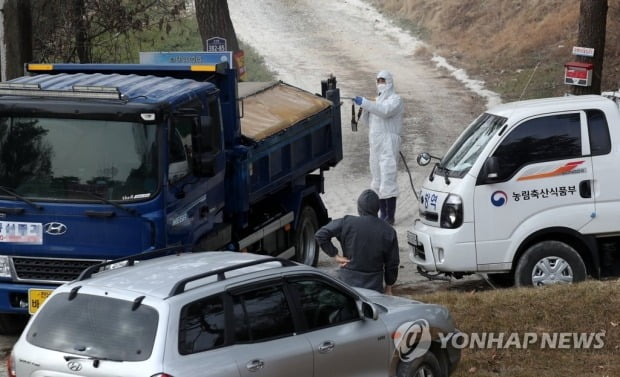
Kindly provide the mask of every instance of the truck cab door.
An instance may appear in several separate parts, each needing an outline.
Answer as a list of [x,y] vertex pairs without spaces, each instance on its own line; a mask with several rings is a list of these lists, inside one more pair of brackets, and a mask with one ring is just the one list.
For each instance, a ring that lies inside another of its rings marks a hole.
[[168,129],[168,163],[167,176],[168,180],[167,211],[167,233],[168,244],[180,243],[194,245],[202,237],[213,229],[216,223],[222,223],[222,211],[225,201],[225,155],[223,151],[223,138],[219,102],[214,94],[205,106],[199,101],[195,101],[177,110],[171,118]]
[[510,129],[489,157],[478,178],[474,196],[474,208],[477,262],[479,271],[500,271],[510,268],[518,244],[526,237],[539,230],[551,227],[562,227],[580,230],[591,221],[594,210],[594,202],[592,190],[593,172],[585,111],[548,114],[525,120]]

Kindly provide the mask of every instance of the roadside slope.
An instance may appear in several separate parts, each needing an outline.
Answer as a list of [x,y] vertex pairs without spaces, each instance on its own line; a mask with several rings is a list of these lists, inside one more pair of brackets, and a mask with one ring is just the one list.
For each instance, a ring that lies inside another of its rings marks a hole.
[[[445,57],[454,65],[465,68],[472,75],[487,82],[489,88],[501,93],[505,102],[517,99],[522,93],[524,98],[530,98],[562,94],[568,91],[567,86],[563,83],[564,63],[573,60],[572,50],[577,38],[580,0],[496,0],[490,1],[468,0],[456,1],[434,0],[372,0],[377,7],[401,20],[401,24],[432,45],[436,53]],[[609,0],[605,54],[605,63],[603,71],[603,90],[617,90],[620,84],[620,0]],[[531,77],[531,85],[524,88]]]

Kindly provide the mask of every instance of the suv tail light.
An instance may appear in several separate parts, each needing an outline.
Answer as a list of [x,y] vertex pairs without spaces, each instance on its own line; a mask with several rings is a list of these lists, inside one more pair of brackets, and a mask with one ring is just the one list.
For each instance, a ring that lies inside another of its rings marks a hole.
[[15,362],[14,356],[14,352],[11,352],[11,353],[8,359],[7,360],[7,368],[8,376],[11,377],[16,377],[16,373],[14,368]]
[[150,377],[172,377],[174,376],[164,373],[158,373],[160,374],[156,374]]

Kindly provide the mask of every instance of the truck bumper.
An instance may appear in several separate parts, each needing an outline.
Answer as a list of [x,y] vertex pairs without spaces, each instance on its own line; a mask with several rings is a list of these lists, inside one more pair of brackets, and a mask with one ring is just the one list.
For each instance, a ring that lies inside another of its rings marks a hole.
[[456,229],[447,229],[429,226],[423,223],[419,218],[414,221],[414,230],[407,232],[407,240],[410,247],[409,257],[412,262],[423,269],[429,272],[477,272],[477,267],[476,252],[474,238],[475,235],[473,223],[465,223]]
[[20,284],[4,283],[0,283],[0,313],[28,314],[28,290],[32,288],[47,289],[55,289],[57,286],[36,285],[38,286]]

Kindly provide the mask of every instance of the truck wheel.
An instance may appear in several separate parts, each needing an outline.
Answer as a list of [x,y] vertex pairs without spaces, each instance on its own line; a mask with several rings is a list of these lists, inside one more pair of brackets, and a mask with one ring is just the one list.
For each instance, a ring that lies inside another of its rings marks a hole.
[[309,206],[304,206],[301,210],[297,228],[295,234],[295,241],[296,259],[298,262],[313,266],[316,266],[318,262],[319,251],[319,247],[314,237],[315,234],[318,229],[318,221],[317,216],[313,208]]
[[19,335],[23,330],[29,319],[28,315],[1,313],[0,316],[0,335]]
[[519,261],[515,273],[515,281],[517,286],[542,286],[560,283],[571,283],[583,281],[586,277],[586,267],[581,257],[574,248],[562,242],[556,241],[543,241],[532,246],[525,252]]
[[416,359],[411,362],[400,362],[397,369],[397,377],[445,377],[441,367],[437,358],[432,352],[427,352],[425,355]]

